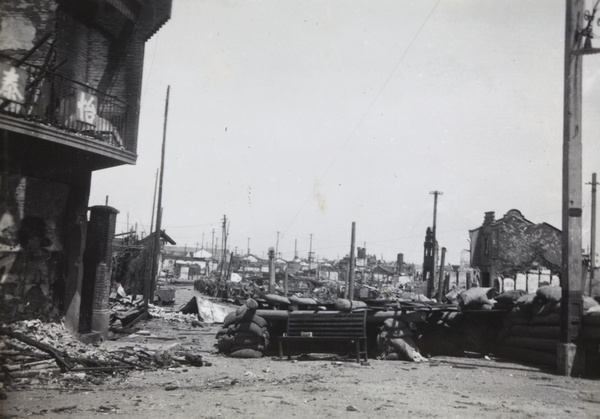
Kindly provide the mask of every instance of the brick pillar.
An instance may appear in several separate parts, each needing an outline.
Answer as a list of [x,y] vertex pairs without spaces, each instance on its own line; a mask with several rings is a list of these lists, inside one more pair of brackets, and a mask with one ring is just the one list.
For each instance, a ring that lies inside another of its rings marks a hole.
[[115,232],[118,209],[106,206],[92,206],[90,211],[84,260],[84,280],[82,292],[81,311],[80,333],[88,333],[93,332],[100,333],[100,336],[105,338],[108,332],[108,324],[109,316],[108,303],[112,263],[112,244]]

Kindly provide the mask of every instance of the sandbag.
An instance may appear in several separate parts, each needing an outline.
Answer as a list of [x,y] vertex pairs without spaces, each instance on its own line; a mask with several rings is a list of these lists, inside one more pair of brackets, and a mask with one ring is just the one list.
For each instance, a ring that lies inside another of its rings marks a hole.
[[262,297],[269,303],[277,305],[280,304],[285,304],[289,305],[290,303],[289,299],[285,297],[275,294],[266,294]]
[[302,298],[295,295],[293,295],[288,298],[290,303],[296,305],[317,305],[317,301],[311,298]]
[[591,319],[593,317],[590,315],[594,315],[600,319],[600,316],[597,316],[598,313],[600,313],[600,305],[596,306],[593,306],[588,309],[587,312],[590,316]]
[[256,315],[254,315],[251,320],[253,322],[259,326],[262,327],[267,327],[267,322],[263,317]]
[[594,298],[587,296],[583,296],[583,308],[584,312],[587,311],[588,311],[593,307],[599,307],[600,305]]
[[515,304],[518,299],[522,296],[526,294],[526,291],[522,290],[511,290],[503,293],[495,297],[495,300],[500,304],[507,305],[511,305]]
[[257,351],[264,353],[265,347],[265,346],[261,344],[257,344],[239,345],[234,344],[231,350],[231,353],[246,349],[249,349]]
[[236,333],[243,332],[247,332],[253,334],[257,336],[261,336],[266,332],[266,328],[260,326],[253,322],[245,322],[238,325],[237,324],[236,329],[235,328]]
[[235,358],[260,358],[264,355],[263,354],[262,352],[254,349],[240,349],[230,353],[229,356]]
[[536,290],[536,295],[540,298],[546,301],[557,302],[561,301],[562,293],[562,288],[558,286],[545,285],[540,287]]
[[232,324],[234,324],[236,319],[237,314],[236,311],[231,311],[233,312],[228,313],[223,322],[223,327],[227,328],[229,326]]
[[524,315],[530,315],[532,311],[532,305],[536,295],[535,293],[531,293],[529,294],[525,294],[518,298],[515,304]]
[[217,332],[216,337],[217,339],[222,336],[229,334],[230,330],[227,328],[222,328]]
[[445,295],[445,298],[447,302],[452,304],[456,304],[459,302],[460,290],[454,285],[450,291]]
[[250,346],[262,344],[264,343],[264,338],[260,336],[252,335],[243,335],[243,337],[241,333],[235,336],[233,340],[234,345],[240,347],[245,346],[249,347]]
[[463,291],[460,295],[460,299],[465,307],[476,306],[480,306],[485,304],[489,304],[489,300],[487,294],[488,288],[475,287],[468,290]]
[[369,307],[365,302],[353,300],[337,298],[334,303],[336,310],[343,312],[350,312],[357,309],[365,309]]
[[224,354],[228,354],[230,353],[233,346],[233,340],[234,340],[233,336],[232,336],[227,335],[223,336],[218,340],[217,345],[218,351]]

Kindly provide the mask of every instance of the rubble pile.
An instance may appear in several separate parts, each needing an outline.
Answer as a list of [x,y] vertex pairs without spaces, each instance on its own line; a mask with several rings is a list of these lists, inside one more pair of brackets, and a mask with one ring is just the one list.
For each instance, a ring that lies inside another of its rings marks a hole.
[[94,377],[104,376],[108,374],[127,373],[134,369],[143,370],[167,367],[176,365],[203,366],[202,357],[191,350],[186,350],[177,344],[166,350],[149,351],[139,347],[128,347],[110,350],[98,345],[88,345],[81,342],[66,329],[62,323],[47,323],[40,320],[28,320],[0,325],[0,363],[1,367],[0,380],[6,386],[28,384],[32,379],[39,380],[61,377],[67,379],[73,374]]
[[231,357],[240,358],[260,358],[268,348],[270,336],[267,327],[267,321],[255,313],[259,303],[252,299],[247,299],[244,305],[240,306],[237,310],[230,313],[225,317],[223,324],[223,328],[218,331],[216,337],[218,341],[217,345],[220,352]]
[[[113,333],[131,332],[131,327],[135,325],[139,320],[146,317],[146,313],[144,301],[142,296],[135,296],[127,295],[121,286],[119,285],[116,291],[111,294],[109,299],[110,317],[110,328]],[[148,310],[147,314],[152,318],[159,318],[175,322],[191,324],[193,326],[201,326],[201,320],[197,314],[182,313],[158,306],[152,304],[148,304]]]
[[[550,365],[556,365],[557,344],[560,338],[560,310],[562,291],[561,287],[548,285],[538,288],[536,292],[527,294],[511,291],[497,296],[496,301],[506,307],[510,307],[511,311],[504,319],[504,328],[500,331],[494,346],[494,352],[499,355],[527,362]],[[595,338],[600,338],[600,304],[591,297],[583,296],[583,328],[582,333],[584,337]]]
[[404,360],[418,362],[427,361],[427,359],[419,353],[417,346],[412,337],[413,334],[408,323],[395,318],[391,318],[385,320],[377,337],[377,344],[378,348],[381,353],[381,358],[387,360]]
[[195,327],[203,326],[202,322],[197,313],[190,313],[186,314],[179,311],[165,310],[164,308],[152,305],[149,305],[148,308],[149,318],[160,318],[172,322],[189,324]]

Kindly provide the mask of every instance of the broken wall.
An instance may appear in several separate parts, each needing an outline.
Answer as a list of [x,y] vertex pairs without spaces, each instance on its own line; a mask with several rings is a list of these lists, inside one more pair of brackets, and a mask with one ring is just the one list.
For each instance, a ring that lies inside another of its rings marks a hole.
[[65,256],[64,247],[67,205],[69,194],[69,186],[63,183],[20,175],[0,175],[0,187],[2,194],[0,209],[0,292],[2,299],[2,321],[9,322],[17,319],[42,317],[51,318],[59,316],[64,309],[65,275]]

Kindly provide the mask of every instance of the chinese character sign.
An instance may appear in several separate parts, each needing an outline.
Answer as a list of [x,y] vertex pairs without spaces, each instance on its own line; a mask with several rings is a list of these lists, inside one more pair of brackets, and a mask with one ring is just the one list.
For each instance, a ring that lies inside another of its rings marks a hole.
[[0,103],[2,103],[6,100],[11,102],[6,109],[13,112],[18,112],[25,101],[26,72],[23,70],[4,63],[0,63]]
[[80,91],[77,92],[76,107],[76,120],[86,123],[86,124],[95,125],[96,118],[97,114],[97,97],[93,95]]

